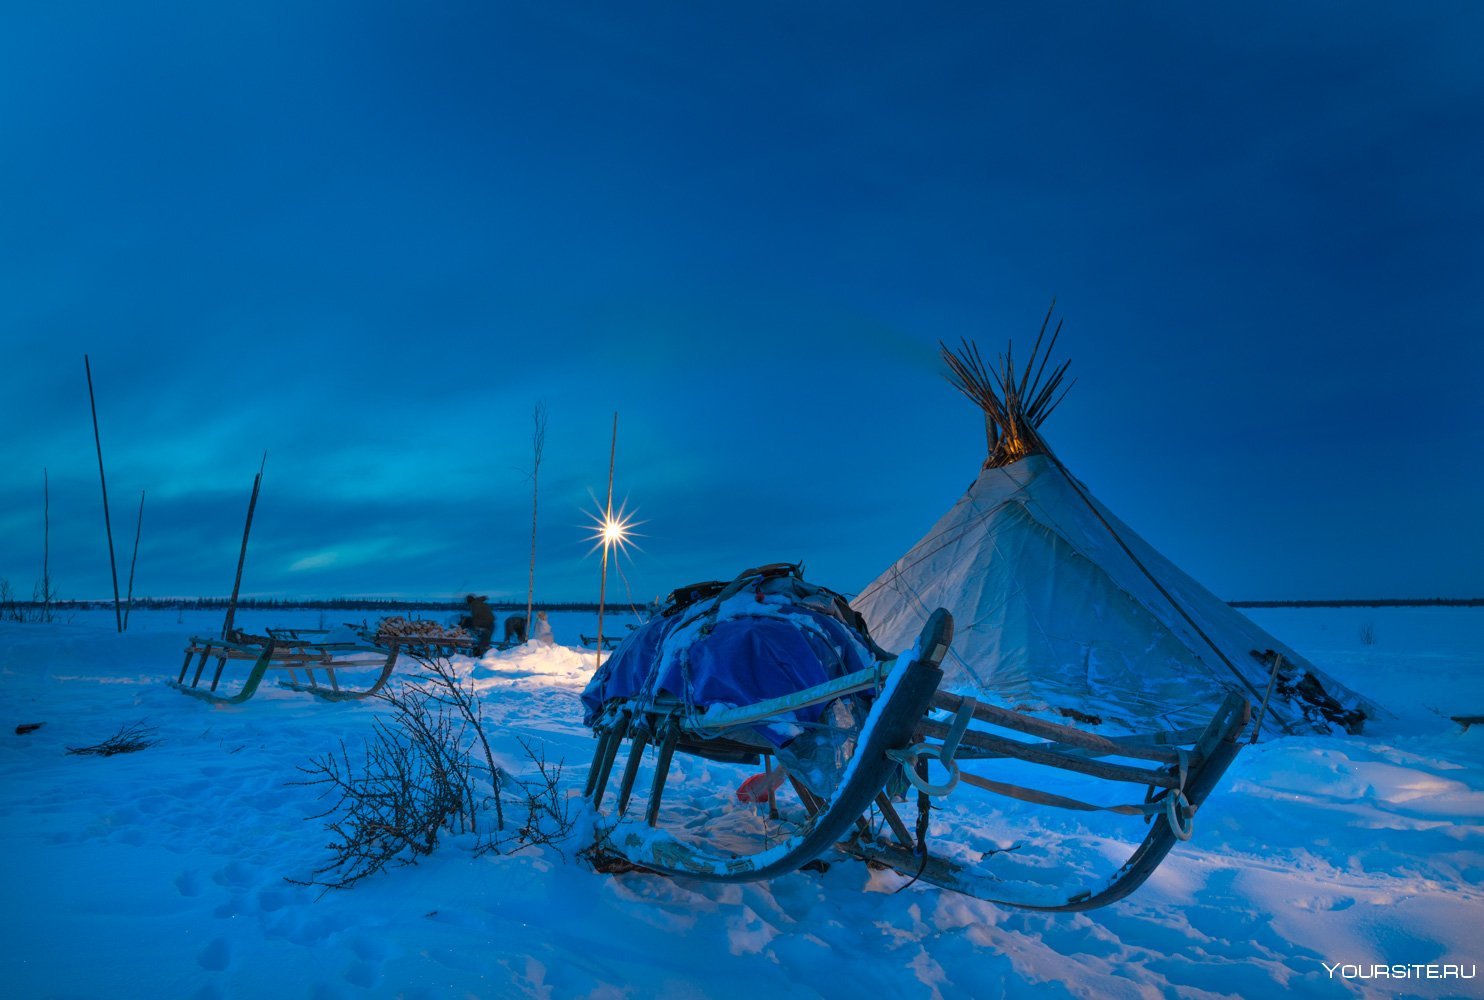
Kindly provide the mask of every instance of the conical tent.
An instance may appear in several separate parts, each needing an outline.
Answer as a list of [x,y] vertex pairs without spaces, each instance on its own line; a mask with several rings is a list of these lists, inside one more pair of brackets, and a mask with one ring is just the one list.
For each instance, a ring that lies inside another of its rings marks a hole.
[[[942,688],[1037,713],[1130,732],[1158,724],[1178,728],[1203,725],[1230,690],[1241,694],[1262,711],[1262,729],[1269,733],[1356,731],[1376,709],[1187,576],[1113,515],[1070,475],[1033,427],[1050,409],[1026,414],[1015,398],[1050,399],[1050,392],[1017,381],[1008,357],[995,382],[1012,388],[998,414],[985,405],[992,456],[968,491],[919,542],[859,594],[852,604],[866,619],[874,639],[886,648],[899,648],[917,634],[932,609],[942,606],[952,613],[958,629]],[[958,357],[944,349],[960,388],[977,401],[991,388],[976,351],[968,345]],[[1055,369],[1052,390],[1066,368]]]

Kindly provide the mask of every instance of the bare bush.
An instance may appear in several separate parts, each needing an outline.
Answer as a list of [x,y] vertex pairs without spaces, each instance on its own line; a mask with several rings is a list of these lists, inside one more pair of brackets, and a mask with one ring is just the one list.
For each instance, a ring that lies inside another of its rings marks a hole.
[[[496,764],[484,727],[476,692],[470,682],[460,679],[446,658],[418,656],[422,673],[376,696],[391,708],[389,716],[377,720],[359,761],[355,763],[342,743],[339,754],[328,754],[299,769],[309,778],[294,785],[323,786],[323,794],[335,796],[330,808],[310,819],[328,819],[330,859],[304,880],[287,879],[297,884],[346,889],[385,869],[410,865],[435,851],[443,835],[475,834],[474,851],[500,853],[542,844],[556,845],[570,834],[574,822],[561,783],[562,763],[549,764],[542,747],[519,741],[537,774],[532,780],[515,779]],[[519,818],[519,826],[507,829],[506,808]]]
[[161,741],[155,738],[157,730],[141,721],[123,725],[115,735],[97,744],[80,747],[68,747],[66,752],[70,755],[112,756],[119,754],[136,752],[156,745]]
[[1374,624],[1371,622],[1366,622],[1360,629],[1359,637],[1362,644],[1368,646],[1374,645],[1375,641],[1375,635]]
[[549,763],[546,758],[543,744],[533,744],[522,737],[517,737],[523,750],[536,769],[536,780],[524,780],[507,776],[516,791],[509,799],[523,819],[515,835],[516,848],[549,844],[562,853],[559,845],[572,831],[574,824],[571,802],[561,782],[563,762]]
[[55,620],[52,604],[56,597],[55,591],[49,589],[49,583],[43,581],[34,585],[31,600],[25,601],[17,598],[8,580],[0,579],[0,621],[31,623],[48,623]]
[[312,819],[329,819],[325,827],[336,837],[327,845],[332,859],[299,884],[317,884],[330,888],[347,888],[384,868],[412,864],[438,847],[441,832],[460,834],[473,827],[476,811],[468,759],[448,713],[430,711],[424,702],[397,695],[387,698],[394,710],[391,720],[378,719],[358,765],[354,765],[342,742],[339,755],[329,754],[300,769],[311,778],[294,784],[322,785],[337,797],[329,809]]

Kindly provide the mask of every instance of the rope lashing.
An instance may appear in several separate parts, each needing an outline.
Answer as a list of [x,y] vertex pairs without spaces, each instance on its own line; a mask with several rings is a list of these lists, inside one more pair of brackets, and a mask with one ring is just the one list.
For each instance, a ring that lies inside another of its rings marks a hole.
[[1189,759],[1187,750],[1182,747],[1176,747],[1178,762],[1179,787],[1166,793],[1164,797],[1166,819],[1174,836],[1181,841],[1189,841],[1193,832],[1193,819],[1195,810],[1184,793],[1188,772]]
[[1184,791],[1170,791],[1165,797],[1166,807],[1165,814],[1172,833],[1179,841],[1189,841],[1192,835],[1194,811],[1184,793]]
[[[887,756],[901,764],[903,773],[908,782],[922,794],[933,796],[946,796],[956,787],[960,779],[960,769],[955,759],[962,737],[967,730],[977,704],[976,700],[970,697],[964,697],[942,744],[919,743],[907,750],[888,750]],[[931,783],[926,777],[924,768],[919,771],[918,762],[937,758],[948,772],[948,779],[941,783]]]
[[[932,806],[930,794],[922,788],[926,783],[928,765],[925,758],[916,758],[907,773],[910,780],[914,775],[922,782],[914,781],[918,788],[918,812],[915,829],[915,843],[912,851],[918,857],[918,869],[910,880],[897,889],[895,893],[900,893],[919,881],[925,870],[928,862],[928,852],[927,843],[929,831],[929,819]],[[903,767],[908,768],[904,762]]]

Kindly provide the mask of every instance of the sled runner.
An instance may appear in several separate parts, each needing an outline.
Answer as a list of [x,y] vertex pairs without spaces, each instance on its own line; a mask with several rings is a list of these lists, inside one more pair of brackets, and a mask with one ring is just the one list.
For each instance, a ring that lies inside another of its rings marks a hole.
[[[187,694],[216,703],[239,704],[253,697],[269,669],[287,671],[288,677],[278,685],[295,691],[304,691],[330,701],[364,699],[377,693],[385,684],[395,668],[400,643],[394,639],[385,647],[363,643],[315,641],[329,634],[321,630],[269,629],[266,637],[233,630],[230,639],[192,637],[188,643],[179,676],[169,684]],[[246,676],[234,693],[223,693],[222,683],[228,662],[251,662]],[[347,686],[346,671],[359,675],[375,672],[369,686]],[[207,663],[215,661],[208,679],[206,673]]]

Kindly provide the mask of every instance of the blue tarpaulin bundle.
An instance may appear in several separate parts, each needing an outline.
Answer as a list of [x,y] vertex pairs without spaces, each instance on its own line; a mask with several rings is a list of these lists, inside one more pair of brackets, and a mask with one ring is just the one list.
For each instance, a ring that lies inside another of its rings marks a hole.
[[[869,667],[882,653],[870,640],[863,623],[837,594],[804,581],[793,565],[752,570],[727,585],[699,585],[711,595],[691,601],[698,588],[675,592],[662,615],[635,630],[599,669],[582,695],[590,725],[614,699],[667,697],[699,711],[714,705],[739,706],[784,696]],[[781,745],[798,731],[787,725],[770,725],[756,730],[772,744]],[[794,712],[793,721],[806,725],[818,722],[825,706],[814,706]]]

